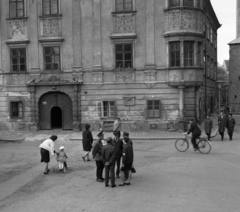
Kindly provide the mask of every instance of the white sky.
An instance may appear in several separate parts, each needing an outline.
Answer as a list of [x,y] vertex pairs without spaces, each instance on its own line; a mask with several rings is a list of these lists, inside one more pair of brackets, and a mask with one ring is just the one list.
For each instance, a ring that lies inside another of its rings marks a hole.
[[218,30],[218,63],[222,65],[224,60],[229,60],[229,47],[228,43],[229,43],[236,38],[236,0],[211,0],[211,3],[218,19],[220,24],[222,24],[222,25]]

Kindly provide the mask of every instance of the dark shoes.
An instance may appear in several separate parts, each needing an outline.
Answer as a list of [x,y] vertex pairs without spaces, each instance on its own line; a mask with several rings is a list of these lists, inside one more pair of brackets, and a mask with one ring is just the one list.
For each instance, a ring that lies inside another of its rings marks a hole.
[[104,182],[104,180],[100,179],[95,180],[98,182]]
[[[115,184],[110,187],[113,188],[117,186]],[[105,185],[105,187],[109,187],[109,185]]]
[[123,183],[122,183],[117,186],[123,186],[132,184],[129,182],[128,183],[127,182]]
[[85,157],[82,157],[82,158],[85,163]]
[[90,161],[90,159],[87,159],[87,161]]

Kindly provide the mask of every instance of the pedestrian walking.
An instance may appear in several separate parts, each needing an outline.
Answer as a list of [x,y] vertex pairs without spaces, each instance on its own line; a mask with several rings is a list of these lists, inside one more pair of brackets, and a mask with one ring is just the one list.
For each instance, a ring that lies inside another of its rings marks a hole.
[[116,119],[113,124],[113,132],[119,131],[120,133],[121,131],[121,122],[119,117],[117,118]]
[[219,134],[221,135],[221,139],[223,142],[224,137],[224,133],[226,125],[226,118],[224,114],[222,113],[224,112],[220,112],[220,116],[218,118],[218,128]]
[[103,140],[104,136],[103,131],[101,131],[97,134],[98,138],[98,139],[96,143],[93,148],[92,153],[94,160],[95,158],[96,166],[96,181],[99,182],[104,182],[103,173],[104,165],[102,156]]
[[226,127],[228,131],[229,139],[232,140],[233,133],[234,129],[234,127],[236,123],[235,119],[233,118],[231,113],[229,113],[229,115],[228,119],[226,123]]
[[114,134],[114,138],[112,140],[112,144],[115,149],[115,153],[116,167],[116,177],[119,178],[120,178],[120,172],[121,160],[123,148],[123,143],[122,139],[120,139],[121,134],[120,131],[116,131],[112,134]]
[[205,131],[206,135],[208,136],[208,140],[210,141],[211,133],[212,127],[213,129],[213,124],[212,120],[211,120],[209,115],[207,115],[207,117],[204,123]]
[[112,138],[110,137],[108,137],[106,141],[107,141],[107,145],[104,146],[102,150],[102,155],[103,163],[105,167],[105,187],[108,187],[109,180],[109,176],[110,174],[111,182],[111,186],[112,188],[116,187],[115,180],[115,152],[116,154],[114,147],[112,145]]
[[129,142],[130,139],[125,137],[123,140],[123,151],[122,160],[121,175],[121,179],[122,181],[120,185],[119,183],[119,186],[130,185],[130,183],[132,176],[132,169],[133,161],[134,157],[133,148],[132,144],[130,143]]
[[82,158],[84,162],[85,160],[86,162],[86,157],[88,162],[89,160],[90,162],[89,154],[92,148],[93,138],[92,134],[90,130],[90,126],[89,124],[85,124],[85,129],[82,134],[82,143],[84,152],[85,152]]
[[40,145],[39,147],[40,149],[41,158],[41,162],[45,162],[46,164],[46,165],[45,169],[44,174],[49,174],[50,171],[48,167],[48,163],[50,162],[50,153],[53,156],[55,152],[54,147],[54,143],[57,139],[57,136],[56,135],[52,135],[49,139],[44,140]]

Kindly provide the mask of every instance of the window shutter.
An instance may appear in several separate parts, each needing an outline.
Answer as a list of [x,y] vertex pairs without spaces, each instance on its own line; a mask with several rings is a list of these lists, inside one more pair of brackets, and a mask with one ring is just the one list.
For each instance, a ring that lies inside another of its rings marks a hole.
[[145,112],[144,110],[145,114],[145,117],[147,120],[148,116],[148,100],[146,100],[145,107]]
[[118,117],[118,113],[116,103],[116,101],[114,101],[114,106],[115,112],[114,117],[117,118]]
[[98,113],[98,117],[102,117],[103,115],[103,111],[102,113],[103,107],[103,102],[101,101],[97,101],[96,104],[97,111]]
[[159,118],[163,117],[162,116],[162,103],[160,99],[159,101]]

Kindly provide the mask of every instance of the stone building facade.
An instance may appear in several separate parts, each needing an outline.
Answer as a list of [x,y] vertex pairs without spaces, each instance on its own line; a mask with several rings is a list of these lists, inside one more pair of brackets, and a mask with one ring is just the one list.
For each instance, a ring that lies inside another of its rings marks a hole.
[[1,17],[0,50],[1,89],[0,108],[0,129],[15,130],[49,130],[57,128],[65,130],[81,130],[85,123],[90,123],[94,131],[102,127],[106,130],[111,130],[112,124],[115,118],[120,117],[122,124],[122,130],[140,130],[178,128],[179,120],[204,117],[206,110],[213,110],[215,105],[215,89],[217,58],[217,30],[220,25],[209,0],[74,0],[0,0]]

